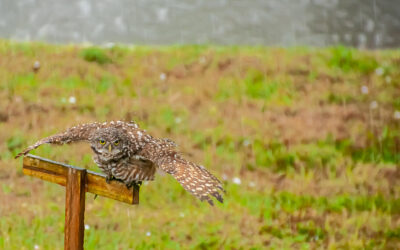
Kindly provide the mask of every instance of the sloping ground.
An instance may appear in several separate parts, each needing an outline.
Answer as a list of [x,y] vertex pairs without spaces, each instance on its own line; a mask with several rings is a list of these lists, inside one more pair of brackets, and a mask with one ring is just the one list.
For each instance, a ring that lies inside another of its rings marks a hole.
[[[54,249],[63,247],[64,192],[61,187],[24,176],[21,172],[21,160],[12,159],[18,151],[38,139],[79,123],[117,119],[134,120],[153,135],[171,138],[177,142],[188,158],[206,166],[224,182],[227,192],[224,204],[211,207],[196,200],[187,193],[169,175],[158,175],[155,181],[142,186],[140,206],[133,207],[99,197],[95,201],[87,194],[85,249],[114,249],[183,248],[214,249],[227,248],[258,249],[267,247],[284,248],[400,248],[400,170],[398,165],[400,157],[400,51],[358,51],[342,47],[323,49],[297,48],[293,49],[232,47],[115,47],[106,49],[19,43],[0,41],[0,249],[7,249]],[[37,155],[96,170],[87,144],[78,144],[62,147],[44,146],[33,152]],[[33,70],[34,61],[40,61],[40,70]]]

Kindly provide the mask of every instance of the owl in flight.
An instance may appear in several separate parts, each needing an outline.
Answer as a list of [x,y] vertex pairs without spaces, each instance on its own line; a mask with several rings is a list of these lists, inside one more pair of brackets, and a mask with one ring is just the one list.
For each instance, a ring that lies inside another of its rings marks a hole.
[[123,181],[128,188],[132,186],[147,180],[153,180],[157,168],[172,175],[183,187],[183,188],[202,201],[205,200],[211,205],[213,205],[213,201],[210,196],[215,197],[218,201],[222,203],[223,199],[220,193],[224,192],[221,182],[204,167],[191,162],[184,159],[178,151],[174,142],[168,139],[163,139],[155,138],[150,135],[144,130],[140,129],[135,122],[110,121],[112,122],[81,124],[71,128],[62,133],[50,136],[41,140],[30,146],[16,156],[16,158],[27,154],[32,150],[45,143],[54,144],[61,144],[81,141],[85,141],[89,142],[94,153],[93,160],[106,175],[107,183],[114,178]]

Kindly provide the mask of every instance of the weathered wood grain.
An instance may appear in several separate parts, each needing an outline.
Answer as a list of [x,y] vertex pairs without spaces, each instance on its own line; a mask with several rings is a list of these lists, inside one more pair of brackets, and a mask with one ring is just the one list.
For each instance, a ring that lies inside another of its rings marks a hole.
[[[88,192],[109,198],[130,204],[139,204],[139,188],[133,188],[129,189],[121,182],[113,180],[108,185],[105,180],[105,175],[86,170],[86,179],[85,190]],[[23,174],[35,177],[64,186],[66,186],[67,180],[68,170],[71,169],[83,170],[84,169],[53,161],[32,155],[26,155],[23,160]]]
[[67,175],[66,193],[65,208],[65,225],[64,250],[83,250],[84,228],[85,197],[86,169],[69,168]]

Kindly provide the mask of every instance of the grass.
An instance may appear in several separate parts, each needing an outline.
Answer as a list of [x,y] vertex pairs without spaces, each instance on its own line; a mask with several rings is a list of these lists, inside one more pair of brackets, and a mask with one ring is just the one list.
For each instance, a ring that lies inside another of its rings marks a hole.
[[95,47],[91,47],[89,48],[83,49],[80,54],[83,59],[89,62],[95,62],[101,65],[103,64],[110,63],[111,61],[111,59],[107,55],[104,50]]
[[[306,48],[225,47],[207,46],[133,47],[115,46],[111,48],[48,45],[39,43],[19,43],[1,40],[0,48],[0,249],[61,249],[63,245],[64,209],[64,191],[62,187],[24,176],[21,171],[21,161],[12,157],[23,148],[39,139],[79,123],[117,119],[136,121],[152,135],[173,139],[189,159],[204,165],[223,181],[227,192],[224,203],[211,207],[196,200],[168,175],[158,175],[155,181],[142,186],[140,206],[131,206],[86,194],[85,249],[373,249],[396,249],[400,247],[400,190],[399,149],[400,121],[394,114],[399,111],[400,55],[399,50],[379,51],[361,51],[344,47],[320,49]],[[44,157],[99,171],[92,161],[90,148],[84,143],[60,147],[44,145],[32,152]],[[42,67],[36,73],[31,67],[37,59]],[[367,86],[368,93],[361,92]]]

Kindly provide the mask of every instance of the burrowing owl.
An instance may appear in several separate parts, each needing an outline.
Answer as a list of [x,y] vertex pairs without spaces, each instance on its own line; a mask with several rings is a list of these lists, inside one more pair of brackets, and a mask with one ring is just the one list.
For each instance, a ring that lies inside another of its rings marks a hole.
[[205,200],[213,206],[213,201],[210,196],[213,196],[222,203],[223,199],[219,191],[224,191],[220,181],[207,170],[203,167],[189,161],[185,160],[177,150],[175,143],[168,139],[161,139],[155,138],[150,135],[144,130],[140,129],[135,122],[110,121],[110,122],[85,124],[73,127],[62,133],[47,137],[30,146],[16,156],[16,158],[27,153],[45,143],[56,144],[61,144],[82,141],[89,141],[94,154],[93,160],[107,176],[107,182],[114,178],[121,180],[129,187],[139,182],[147,180],[153,180],[157,167],[171,175],[188,191],[201,200]]

